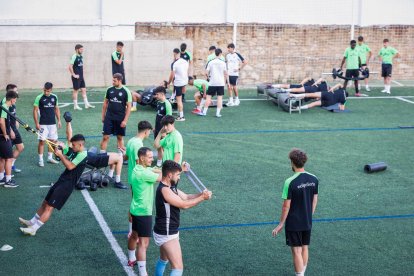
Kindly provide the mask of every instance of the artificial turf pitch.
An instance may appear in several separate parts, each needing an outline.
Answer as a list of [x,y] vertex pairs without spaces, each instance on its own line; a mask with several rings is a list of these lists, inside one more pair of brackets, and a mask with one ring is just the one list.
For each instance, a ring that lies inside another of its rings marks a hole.
[[[243,101],[239,107],[224,108],[220,119],[214,117],[215,109],[210,109],[207,118],[190,115],[193,103],[186,103],[186,122],[176,122],[176,127],[184,136],[184,160],[188,161],[207,187],[213,191],[213,199],[194,208],[182,212],[180,239],[184,256],[185,275],[293,275],[293,267],[289,248],[285,244],[284,233],[272,239],[271,232],[279,218],[282,204],[281,193],[284,180],[292,174],[287,154],[291,148],[298,147],[307,151],[309,158],[306,169],[320,178],[319,200],[314,220],[307,275],[410,275],[414,269],[412,258],[414,219],[413,129],[401,129],[397,126],[414,126],[414,104],[396,99],[348,99],[347,106],[352,113],[335,114],[318,108],[291,115],[280,110],[269,101],[259,100]],[[15,164],[24,171],[14,177],[20,187],[13,189],[0,188],[0,246],[7,243],[15,249],[0,253],[0,275],[121,275],[125,272],[80,192],[76,190],[62,210],[54,212],[50,220],[40,229],[35,237],[22,236],[17,217],[31,218],[48,191],[38,187],[56,181],[64,166],[46,164],[44,168],[37,167],[36,137],[21,129],[26,149]],[[130,192],[109,187],[90,193],[126,255],[127,216],[130,200]],[[72,105],[61,108],[62,113],[67,110],[72,111],[74,133],[82,133],[87,136],[87,146],[99,146],[101,129],[101,104],[96,104],[96,109],[73,112]],[[32,104],[39,91],[21,91],[17,106],[18,115],[32,125]],[[155,111],[149,107],[138,107],[139,111],[131,114],[127,129],[127,139],[135,134],[137,122],[144,119],[154,123]],[[385,172],[370,174],[363,173],[363,165],[384,160],[389,166]],[[159,250],[151,240],[147,258],[148,273],[152,276]],[[393,88],[391,96],[412,96],[412,88]],[[183,175],[179,188],[190,193],[197,192]],[[90,102],[99,102],[103,100],[104,89],[89,94]],[[71,103],[71,93],[55,91],[61,103]],[[242,99],[258,99],[254,90],[241,91]],[[111,138],[108,151],[116,151],[115,139]],[[384,96],[377,87],[369,96]],[[143,144],[152,147],[152,137]],[[59,132],[60,138],[64,138],[64,127]],[[126,180],[126,166],[121,179]]]

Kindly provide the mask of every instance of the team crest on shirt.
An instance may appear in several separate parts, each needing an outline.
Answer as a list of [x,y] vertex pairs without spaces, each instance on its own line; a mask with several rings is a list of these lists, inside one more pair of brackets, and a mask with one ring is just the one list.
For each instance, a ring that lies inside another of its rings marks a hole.
[[53,103],[55,101],[53,97],[51,100]]
[[124,94],[121,92],[117,95],[122,96]]

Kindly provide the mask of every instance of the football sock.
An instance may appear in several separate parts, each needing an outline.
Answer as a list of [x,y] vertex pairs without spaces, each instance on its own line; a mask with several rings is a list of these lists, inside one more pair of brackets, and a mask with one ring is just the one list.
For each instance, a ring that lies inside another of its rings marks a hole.
[[155,276],[163,276],[167,263],[168,265],[168,261],[169,260],[165,261],[159,258],[156,264],[155,272]]
[[138,261],[138,267],[139,275],[142,276],[147,276],[146,267],[146,261]]

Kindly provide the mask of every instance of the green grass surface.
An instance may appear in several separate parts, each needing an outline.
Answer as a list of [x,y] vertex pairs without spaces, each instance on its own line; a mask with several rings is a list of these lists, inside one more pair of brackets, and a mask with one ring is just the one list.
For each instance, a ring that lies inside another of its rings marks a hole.
[[[320,178],[319,204],[314,219],[414,214],[413,129],[391,129],[403,125],[414,125],[414,105],[397,99],[349,99],[346,106],[353,112],[344,114],[333,114],[318,108],[289,115],[267,101],[243,101],[239,107],[224,108],[220,120],[214,117],[215,109],[210,109],[207,118],[190,115],[193,103],[186,103],[186,122],[177,122],[176,126],[184,137],[184,159],[191,163],[193,169],[214,194],[213,199],[194,208],[182,212],[182,227],[271,222],[279,219],[282,204],[281,195],[283,181],[292,174],[287,154],[292,147],[298,147],[307,151],[309,158],[307,169]],[[0,188],[0,245],[9,244],[15,248],[7,252],[0,252],[0,275],[123,275],[123,269],[80,192],[75,191],[61,212],[54,212],[48,223],[40,229],[35,237],[24,237],[19,230],[18,217],[31,218],[48,191],[38,187],[56,180],[63,169],[62,164],[37,167],[36,136],[21,130],[26,148],[16,165],[24,170],[14,178],[21,187],[14,189]],[[412,258],[414,218],[397,218],[325,222],[314,222],[307,275],[409,275],[414,269]],[[245,227],[231,227],[185,230],[181,231],[180,238],[184,257],[185,275],[293,275],[293,268],[289,248],[285,245],[284,234],[275,239],[270,236],[275,225],[264,224]],[[117,190],[111,187],[90,193],[126,254],[127,213],[130,201],[130,191]],[[73,112],[71,106],[63,107],[61,112],[69,110],[73,113],[73,132],[88,135],[87,146],[99,146],[101,127],[100,119],[101,105],[97,104],[97,109]],[[17,111],[19,116],[33,125],[31,116],[32,104],[37,93],[22,90]],[[131,114],[126,134],[134,135],[138,121],[146,119],[154,123],[155,111],[148,107]],[[384,160],[389,166],[386,171],[370,175],[363,173],[363,165]],[[151,242],[148,252],[147,266],[149,274],[153,274],[159,249]],[[393,88],[393,95],[414,96],[412,88]],[[179,188],[192,194],[196,191],[183,176]],[[103,101],[103,89],[89,94],[89,101]],[[71,103],[70,93],[56,92],[61,102]],[[242,91],[242,98],[257,99],[255,90]],[[108,150],[116,151],[115,139],[111,138]],[[308,132],[304,130],[321,130],[349,129],[340,131]],[[384,96],[376,87],[369,95]],[[121,179],[126,180],[126,166]],[[152,139],[143,144],[152,146]],[[63,139],[64,128],[58,132]]]

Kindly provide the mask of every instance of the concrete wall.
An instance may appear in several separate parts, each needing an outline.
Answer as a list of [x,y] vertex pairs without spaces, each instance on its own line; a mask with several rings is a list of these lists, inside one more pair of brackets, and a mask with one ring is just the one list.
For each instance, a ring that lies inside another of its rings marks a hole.
[[392,3],[388,0],[319,0],[315,1],[303,0],[278,1],[270,0],[211,0],[207,2],[200,0],[181,0],[177,2],[166,0],[141,1],[133,0],[90,0],[86,1],[76,0],[71,1],[53,0],[0,0],[0,41],[15,41],[64,40],[70,41],[77,40],[85,41],[98,40],[110,41],[117,40],[134,40],[134,22],[161,22],[218,24],[231,22],[246,23],[324,25],[349,25],[354,24],[363,26],[374,25],[414,25],[414,0],[399,0]]
[[[285,82],[291,80],[300,80],[307,76],[320,77],[322,72],[331,72],[333,67],[339,67],[344,51],[348,47],[350,38],[350,26],[287,25],[265,24],[237,24],[237,50],[250,62],[241,73],[240,84],[249,85],[262,82]],[[226,52],[227,44],[232,41],[233,33],[233,25],[229,24],[167,24],[137,23],[136,30],[136,38],[140,40],[148,38],[166,40],[176,38],[193,41],[194,47],[194,54],[195,74],[202,76],[209,45],[216,45]],[[370,66],[371,71],[380,71],[380,65],[376,57],[381,47],[383,38],[389,38],[392,46],[398,49],[401,54],[402,58],[396,61],[393,71],[393,78],[403,80],[414,80],[414,53],[411,48],[414,43],[414,26],[372,26],[368,27],[356,27],[355,36],[363,35],[367,43],[371,48],[374,58]]]
[[[0,42],[0,66],[2,73],[0,77],[0,87],[4,87],[9,82],[15,83],[22,88],[41,88],[46,81],[51,81],[55,87],[71,87],[72,85],[68,67],[70,59],[74,52],[75,43],[81,43],[84,47],[84,70],[87,87],[108,86],[112,85],[111,55],[115,48],[116,42],[105,42],[77,41],[75,42]],[[134,85],[150,85],[157,84],[168,78],[173,57],[172,50],[184,41],[171,39],[169,40],[141,40],[125,42],[125,63],[127,84]],[[192,48],[192,41],[186,41],[190,49]]]

